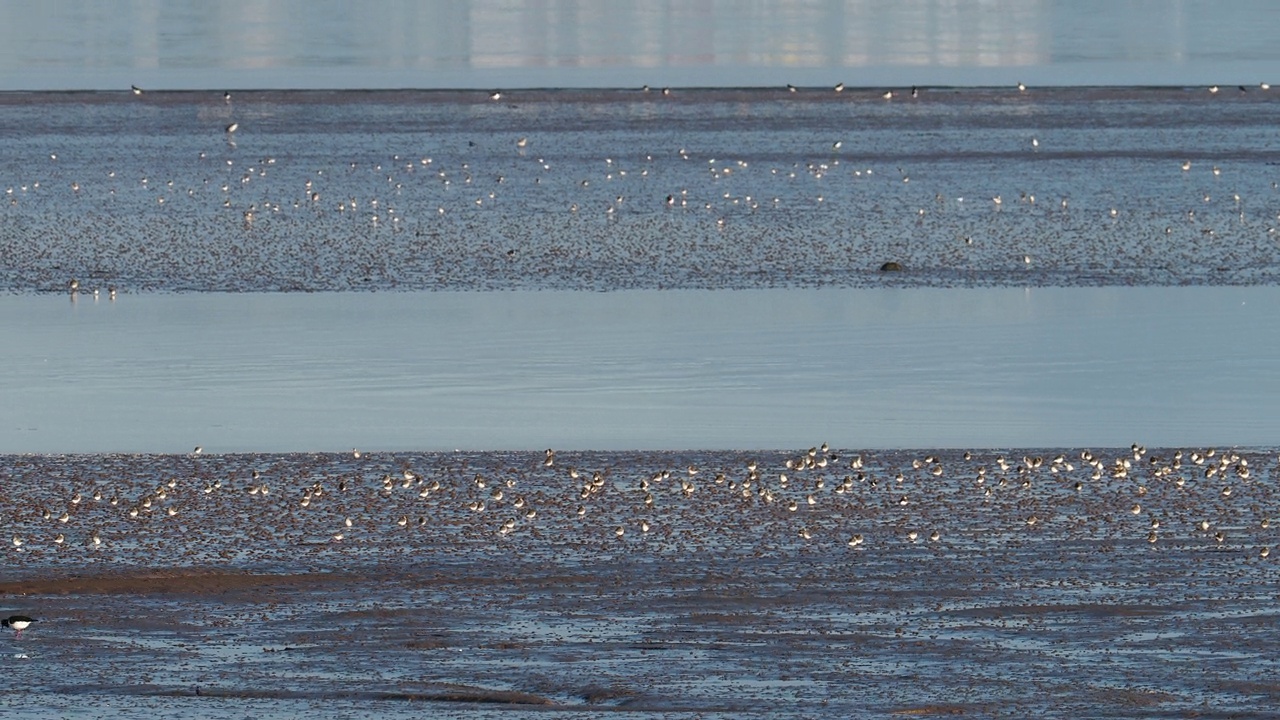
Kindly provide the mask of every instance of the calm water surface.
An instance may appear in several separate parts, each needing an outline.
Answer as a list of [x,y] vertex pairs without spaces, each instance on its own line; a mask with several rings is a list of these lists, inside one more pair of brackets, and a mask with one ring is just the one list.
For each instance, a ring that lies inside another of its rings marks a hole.
[[1280,292],[1276,287],[1201,287],[1197,288],[857,289],[746,291],[497,292],[122,295],[118,297],[0,296],[0,393],[6,407],[0,452],[183,452],[198,444],[213,452],[332,450],[351,447],[389,449],[537,449],[784,448],[826,441],[871,447],[1004,447],[1194,443],[1267,444],[1276,438],[1275,402],[1280,399],[1280,338],[1271,325]]
[[481,0],[374,4],[354,12],[344,4],[329,2],[243,2],[225,6],[193,2],[98,3],[70,0],[36,5],[5,3],[0,9],[0,89],[126,89],[131,83],[151,88],[343,88],[728,86],[835,85],[912,85],[1115,84],[1120,85],[1255,84],[1272,77],[1280,54],[1273,40],[1279,9],[1263,0],[1222,3],[1198,0],[1111,3],[1053,0],[958,3],[929,0],[890,3],[837,0],[797,3],[652,3],[624,0],[602,3],[574,0],[528,3]]

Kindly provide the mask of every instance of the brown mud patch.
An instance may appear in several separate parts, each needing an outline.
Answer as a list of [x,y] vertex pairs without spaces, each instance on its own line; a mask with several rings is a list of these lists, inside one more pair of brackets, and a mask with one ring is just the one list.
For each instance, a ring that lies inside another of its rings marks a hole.
[[302,588],[325,584],[350,582],[354,580],[353,576],[327,573],[273,574],[260,574],[210,569],[176,568],[161,570],[150,570],[133,574],[69,575],[59,577],[0,582],[0,596],[25,595],[83,595],[106,594],[159,595],[167,594],[184,595],[219,595],[236,592]]
[[87,689],[96,694],[111,694],[141,697],[198,697],[271,700],[291,699],[314,700],[433,702],[550,706],[555,704],[551,699],[535,694],[516,691],[495,690],[462,685],[448,684],[414,689],[381,691],[371,690],[343,691],[235,688],[204,686],[178,688],[144,685],[121,687],[100,686]]

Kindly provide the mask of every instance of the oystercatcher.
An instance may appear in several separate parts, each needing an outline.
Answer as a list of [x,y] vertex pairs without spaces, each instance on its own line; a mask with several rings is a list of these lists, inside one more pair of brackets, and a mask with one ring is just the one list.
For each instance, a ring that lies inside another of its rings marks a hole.
[[0,621],[0,625],[4,627],[12,627],[16,632],[16,638],[20,639],[23,631],[32,623],[37,621],[32,618],[21,615],[13,615]]

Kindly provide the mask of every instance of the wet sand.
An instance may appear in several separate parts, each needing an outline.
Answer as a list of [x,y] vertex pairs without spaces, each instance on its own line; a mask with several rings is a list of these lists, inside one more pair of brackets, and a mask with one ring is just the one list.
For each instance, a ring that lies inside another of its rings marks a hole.
[[1080,717],[1200,714],[1208,706],[1237,717],[1264,717],[1280,688],[1268,680],[1276,617],[1269,587],[1273,566],[1276,452],[1221,449],[929,453],[813,449],[772,453],[557,453],[550,467],[541,453],[183,456],[18,456],[5,458],[5,526],[22,544],[8,544],[0,604],[39,619],[18,641],[5,637],[3,658],[27,679],[25,692],[0,695],[0,707],[30,715],[33,698],[68,709],[104,702],[132,712],[150,706],[201,717],[238,712],[400,713],[405,703],[442,715],[628,712],[646,716],[881,717],[892,714]]
[[351,579],[340,575],[326,574],[305,574],[279,575],[235,572],[213,569],[178,568],[116,575],[69,575],[52,578],[31,579],[0,584],[0,595],[80,595],[123,594],[144,596],[151,595],[224,595],[230,593],[268,592],[279,587],[292,588]]
[[61,293],[75,277],[86,291],[276,291],[835,287],[910,287],[1273,284],[1280,275],[1275,125],[1280,119],[1276,92],[1192,88],[926,89],[884,100],[881,90],[726,90],[514,91],[492,101],[484,92],[243,92],[225,102],[220,93],[16,93],[0,95],[0,126],[9,150],[0,162],[0,248],[8,260],[0,270],[0,291]]

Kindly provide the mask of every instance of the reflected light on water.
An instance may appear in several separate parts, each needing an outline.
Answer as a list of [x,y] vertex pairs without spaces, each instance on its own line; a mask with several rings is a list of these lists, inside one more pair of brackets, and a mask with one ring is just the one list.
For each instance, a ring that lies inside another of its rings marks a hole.
[[808,67],[1019,65],[1046,61],[1049,43],[1044,3],[996,2],[963,9],[944,2],[912,2],[896,4],[849,2],[770,4],[746,7],[701,3],[655,7],[642,3],[601,4],[586,2],[561,2],[514,10],[504,6],[474,5],[466,21],[471,40],[469,64],[475,67],[503,68],[524,66],[551,67],[630,66],[642,67],[745,66]]
[[[166,86],[309,87],[563,86],[647,82],[674,85],[767,85],[795,81],[828,84],[833,76],[860,85],[891,84],[907,70],[916,83],[1006,84],[1002,74],[948,74],[946,69],[1017,69],[1030,72],[1029,82],[1071,84],[1171,82],[1171,73],[1230,68],[1233,63],[1269,63],[1280,57],[1266,30],[1279,9],[1262,2],[1095,3],[1055,0],[966,3],[930,0],[889,3],[858,0],[744,4],[730,2],[650,3],[635,0],[604,3],[575,0],[523,4],[485,0],[370,4],[353,13],[343,5],[286,0],[235,4],[141,2],[122,9],[84,1],[42,5],[10,4],[0,14],[0,89],[118,87],[119,78],[132,77]],[[853,78],[838,77],[845,69],[879,70]],[[1075,65],[1075,73],[1044,72]]]

